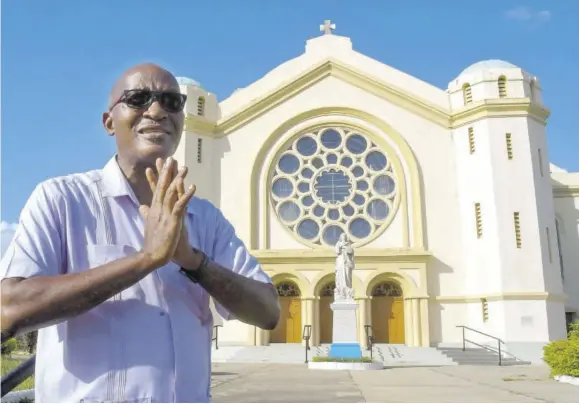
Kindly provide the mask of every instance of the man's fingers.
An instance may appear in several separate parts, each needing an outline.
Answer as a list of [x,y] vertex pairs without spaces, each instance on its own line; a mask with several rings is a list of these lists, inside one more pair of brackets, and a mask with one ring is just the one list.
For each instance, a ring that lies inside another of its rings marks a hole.
[[175,203],[173,210],[173,214],[179,216],[183,215],[187,208],[188,203],[195,193],[196,189],[196,185],[191,185],[186,191],[182,197]]
[[145,174],[152,192],[154,193],[156,189],[157,183],[157,176],[152,168],[148,167],[150,168],[147,168]]
[[175,161],[171,156],[165,162],[159,175],[157,186],[155,193],[155,200],[157,204],[164,204],[166,195],[172,183],[173,177],[173,172]]

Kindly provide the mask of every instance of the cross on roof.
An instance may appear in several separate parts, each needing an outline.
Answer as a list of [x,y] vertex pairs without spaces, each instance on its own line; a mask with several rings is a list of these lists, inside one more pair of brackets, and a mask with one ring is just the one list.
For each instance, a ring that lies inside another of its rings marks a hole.
[[324,34],[325,35],[331,35],[333,30],[337,29],[336,28],[336,25],[331,23],[331,20],[325,20],[323,25],[320,25],[320,32],[321,30]]

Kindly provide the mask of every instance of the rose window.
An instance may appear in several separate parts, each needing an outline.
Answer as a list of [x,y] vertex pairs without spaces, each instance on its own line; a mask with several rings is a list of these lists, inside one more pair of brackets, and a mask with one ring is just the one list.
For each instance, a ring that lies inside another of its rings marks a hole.
[[301,239],[315,245],[334,246],[342,233],[347,233],[354,242],[361,243],[373,236],[389,222],[394,212],[394,202],[396,194],[396,177],[387,154],[379,148],[364,134],[356,130],[340,127],[330,127],[301,135],[284,151],[276,162],[272,175],[271,190],[273,206],[281,222]]

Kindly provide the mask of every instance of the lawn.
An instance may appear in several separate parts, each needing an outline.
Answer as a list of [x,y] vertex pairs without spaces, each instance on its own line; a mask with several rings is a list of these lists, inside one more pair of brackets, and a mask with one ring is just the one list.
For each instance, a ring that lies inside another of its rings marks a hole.
[[[3,376],[19,365],[24,360],[16,359],[12,359],[8,357],[3,355],[1,359],[1,366],[2,376]],[[34,377],[30,377],[14,389],[13,391],[33,389],[34,387]]]

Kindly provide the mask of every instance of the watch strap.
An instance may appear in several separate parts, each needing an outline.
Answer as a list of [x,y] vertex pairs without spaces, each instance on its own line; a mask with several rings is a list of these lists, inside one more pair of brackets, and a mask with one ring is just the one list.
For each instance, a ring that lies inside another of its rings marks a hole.
[[181,267],[180,272],[188,278],[194,283],[198,283],[199,281],[199,275],[200,271],[206,268],[209,263],[209,257],[204,253],[198,250],[195,250],[196,253],[200,253],[203,254],[203,258],[200,264],[196,269],[192,270],[184,269],[186,268]]

